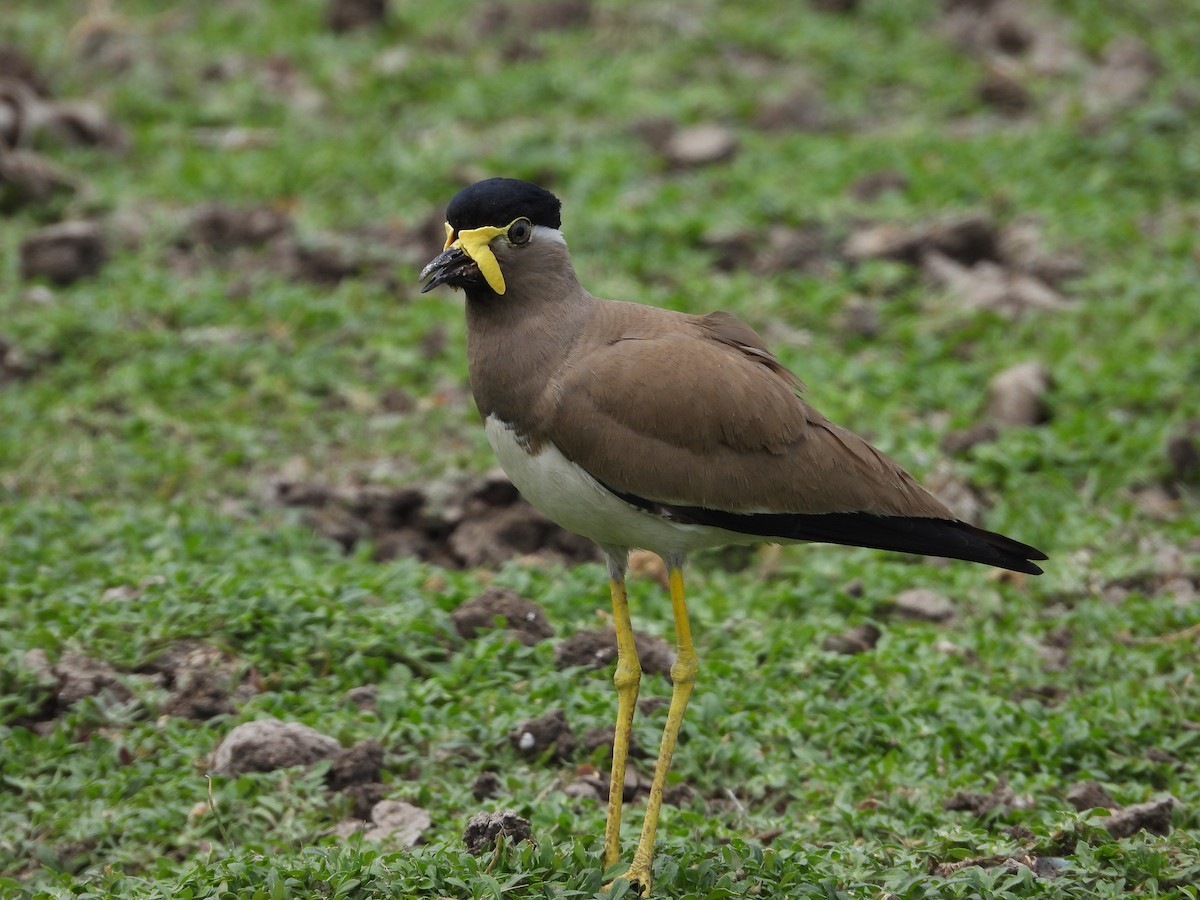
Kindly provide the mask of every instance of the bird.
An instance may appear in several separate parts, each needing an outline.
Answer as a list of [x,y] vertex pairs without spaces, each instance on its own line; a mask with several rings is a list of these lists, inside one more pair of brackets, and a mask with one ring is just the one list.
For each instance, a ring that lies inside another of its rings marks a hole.
[[699,666],[690,628],[683,578],[684,563],[692,551],[730,544],[822,542],[958,559],[1036,575],[1046,554],[1026,544],[961,521],[898,464],[855,434],[827,419],[803,398],[804,386],[754,330],[727,311],[699,315],[595,297],[579,283],[561,228],[561,201],[551,192],[527,181],[495,176],[458,191],[447,206],[444,249],[420,271],[423,293],[445,284],[465,294],[469,383],[491,447],[505,472],[527,501],[554,522],[597,543],[606,561],[617,646],[617,711],[602,862],[605,871],[618,866],[624,777],[640,676],[625,579],[631,549],[651,550],[665,561],[677,643],[670,703],[639,841],[624,877],[645,896],[651,890],[653,853],[665,782]]

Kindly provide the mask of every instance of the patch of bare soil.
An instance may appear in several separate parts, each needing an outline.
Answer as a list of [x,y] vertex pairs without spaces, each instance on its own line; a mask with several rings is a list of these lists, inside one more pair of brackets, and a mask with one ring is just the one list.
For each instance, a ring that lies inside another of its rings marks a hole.
[[946,862],[931,861],[931,874],[944,878],[964,869],[976,867],[986,869],[1001,869],[1008,874],[1019,875],[1026,871],[1031,871],[1035,877],[1042,879],[1057,878],[1068,865],[1067,859],[1055,856],[1040,856],[1030,853],[1022,853],[1015,856],[994,856]]
[[124,703],[133,700],[133,694],[120,673],[107,662],[72,651],[64,653],[52,664],[44,650],[31,648],[23,657],[23,666],[34,673],[47,689],[39,708],[29,717],[15,720],[12,724],[30,728],[39,733],[45,734],[54,727],[54,720],[76,703],[86,698],[94,697],[107,704]]
[[0,213],[31,206],[45,219],[53,221],[60,214],[63,200],[86,188],[84,179],[43,155],[67,147],[85,145],[120,151],[129,146],[125,133],[98,104],[85,100],[60,100],[51,96],[50,81],[18,48],[0,44]]
[[817,224],[798,227],[775,227],[765,234],[746,229],[734,231],[713,230],[702,237],[703,246],[714,253],[713,264],[720,272],[747,269],[762,276],[785,271],[795,271],[818,275],[827,268],[834,253],[834,246],[826,230]]
[[8,383],[20,381],[32,376],[43,364],[51,361],[48,355],[41,355],[37,356],[26,353],[21,347],[0,336],[0,387]]
[[[556,663],[560,669],[572,667],[602,668],[616,662],[617,646],[615,628],[581,631],[560,642],[555,651]],[[635,631],[635,646],[643,673],[664,675],[670,678],[670,670],[675,660],[675,654],[670,645],[662,638]]]
[[1075,254],[1051,252],[1036,220],[1019,220],[1001,228],[990,216],[976,213],[910,226],[882,223],[865,224],[854,229],[842,244],[841,253],[850,262],[887,259],[919,268],[931,283],[952,293],[965,308],[990,310],[1013,318],[1031,310],[1053,310],[1063,308],[1068,300],[1061,290],[1063,283],[1084,273],[1083,263]]
[[968,811],[981,819],[997,812],[1002,813],[1011,809],[1026,809],[1033,806],[1033,800],[1026,796],[1018,796],[1008,784],[1006,778],[1001,777],[989,793],[980,793],[965,791],[959,792],[943,801],[943,808],[950,811]]
[[1089,54],[1078,45],[1069,23],[1056,15],[1045,5],[1013,0],[952,0],[946,3],[940,28],[950,41],[979,62],[983,71],[976,92],[982,102],[1004,117],[1022,117],[1042,110],[1057,118],[1073,118],[1081,109],[1087,117],[1085,124],[1092,129],[1103,127],[1123,111],[1143,99],[1162,67],[1146,42],[1131,34],[1116,36],[1096,54]]
[[506,626],[524,645],[530,646],[554,636],[554,629],[549,623],[541,607],[532,601],[521,597],[511,589],[499,587],[489,587],[480,595],[462,604],[451,614],[457,633],[466,640],[474,639],[480,631]]
[[381,25],[386,21],[388,13],[388,0],[331,0],[327,3],[324,19],[326,27],[335,32],[339,33]]
[[1015,365],[996,374],[988,384],[987,417],[999,427],[1024,427],[1045,424],[1051,416],[1046,398],[1052,386],[1052,377],[1045,365],[1036,361],[1027,361]]
[[472,855],[479,856],[495,849],[501,840],[509,844],[514,844],[533,839],[531,822],[511,810],[499,810],[494,812],[480,812],[471,817],[464,830],[463,839],[467,849]]
[[1118,810],[1101,822],[1112,837],[1118,839],[1129,837],[1143,830],[1153,834],[1165,836],[1169,834],[1174,810],[1182,805],[1173,797],[1168,795],[1159,799],[1129,806]]
[[25,280],[44,278],[59,286],[65,286],[98,273],[109,255],[105,237],[98,223],[84,220],[62,222],[43,228],[24,239],[20,247],[20,275]]
[[720,122],[710,122],[681,126],[667,118],[654,118],[640,121],[633,126],[634,134],[645,142],[661,159],[668,168],[676,170],[699,168],[727,162],[736,156],[740,148],[740,141],[734,129]]
[[499,776],[493,771],[482,771],[472,784],[472,794],[475,799],[480,801],[495,797],[500,793],[501,785]]
[[1111,797],[1103,786],[1095,781],[1087,781],[1077,783],[1071,786],[1066,795],[1067,801],[1078,811],[1084,811],[1095,808],[1117,809],[1118,805]]
[[420,844],[422,833],[430,827],[432,820],[427,811],[405,801],[395,800],[380,800],[372,807],[366,820],[355,818],[346,819],[333,828],[330,833],[338,837],[345,838],[361,832],[363,840],[380,843],[399,848],[407,848]]
[[853,655],[871,650],[875,647],[882,634],[879,628],[869,622],[854,627],[844,632],[827,636],[824,641],[822,646],[825,651],[848,655]]
[[183,275],[191,275],[214,264],[242,276],[264,273],[322,285],[334,285],[348,278],[363,278],[377,282],[390,290],[397,289],[395,271],[399,255],[414,260],[426,253],[430,243],[423,224],[413,229],[366,229],[357,232],[298,234],[288,212],[269,206],[237,206],[219,202],[204,204],[184,214],[166,263],[171,270]]
[[541,716],[524,721],[509,731],[507,737],[509,742],[518,753],[528,758],[534,758],[549,754],[553,759],[562,760],[569,758],[576,750],[578,744],[562,709],[553,709]]
[[379,484],[358,484],[339,487],[281,477],[272,481],[267,490],[272,501],[307,510],[305,519],[314,529],[350,550],[361,540],[372,540],[379,561],[410,555],[449,569],[496,567],[510,559],[530,556],[567,565],[600,560],[600,553],[592,542],[559,528],[526,503],[503,474],[496,472],[485,476],[417,487],[395,488]]
[[252,673],[244,673],[242,664],[220,648],[198,640],[179,640],[136,671],[151,676],[170,693],[162,708],[162,714],[198,720],[203,720],[235,712],[235,701],[247,699],[257,692]]
[[274,718],[264,718],[241,724],[229,732],[213,754],[212,768],[217,774],[234,775],[250,772],[263,772],[288,767],[310,765],[318,761],[335,757],[343,750],[337,740],[301,723],[293,722],[286,723]]
[[942,624],[951,620],[955,614],[954,602],[948,597],[926,588],[915,588],[900,592],[893,598],[889,610],[899,617]]

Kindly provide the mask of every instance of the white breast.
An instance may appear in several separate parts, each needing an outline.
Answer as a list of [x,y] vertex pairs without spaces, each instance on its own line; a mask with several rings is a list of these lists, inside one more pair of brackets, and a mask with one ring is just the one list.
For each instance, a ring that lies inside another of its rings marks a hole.
[[685,555],[689,550],[734,543],[748,543],[762,539],[708,526],[681,524],[647,512],[615,496],[582,468],[569,460],[551,443],[543,442],[534,456],[525,450],[511,426],[492,415],[486,419],[486,434],[503,469],[524,497],[543,514],[561,526],[604,545],[616,548],[640,547],[661,554]]

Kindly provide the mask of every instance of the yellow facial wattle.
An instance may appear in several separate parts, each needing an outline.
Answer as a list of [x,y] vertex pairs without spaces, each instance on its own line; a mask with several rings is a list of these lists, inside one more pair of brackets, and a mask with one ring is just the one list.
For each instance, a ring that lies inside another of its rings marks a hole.
[[508,229],[491,226],[485,226],[475,229],[458,232],[458,236],[455,240],[453,227],[446,223],[447,241],[444,250],[457,245],[473,260],[489,285],[498,294],[502,296],[507,288],[498,262],[490,246],[491,241],[497,237],[507,234]]

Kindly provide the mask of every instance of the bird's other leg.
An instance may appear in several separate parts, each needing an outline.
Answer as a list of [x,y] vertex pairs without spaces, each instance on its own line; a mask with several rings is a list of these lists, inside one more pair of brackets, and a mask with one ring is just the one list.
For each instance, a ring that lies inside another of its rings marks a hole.
[[608,809],[603,852],[603,864],[606,869],[616,864],[620,854],[620,828],[626,767],[629,749],[633,717],[639,689],[641,670],[635,645],[628,604],[625,580],[627,550],[605,548],[610,579],[610,587],[618,656],[614,679],[618,696],[618,704],[613,746]]
[[677,639],[677,657],[671,669],[673,686],[668,715],[648,800],[643,828],[632,865],[624,877],[637,885],[643,895],[648,894],[651,886],[651,866],[655,836],[666,781],[683,718],[694,684],[698,667],[698,659],[693,646],[686,606],[682,573],[683,558],[667,558],[670,591]]

